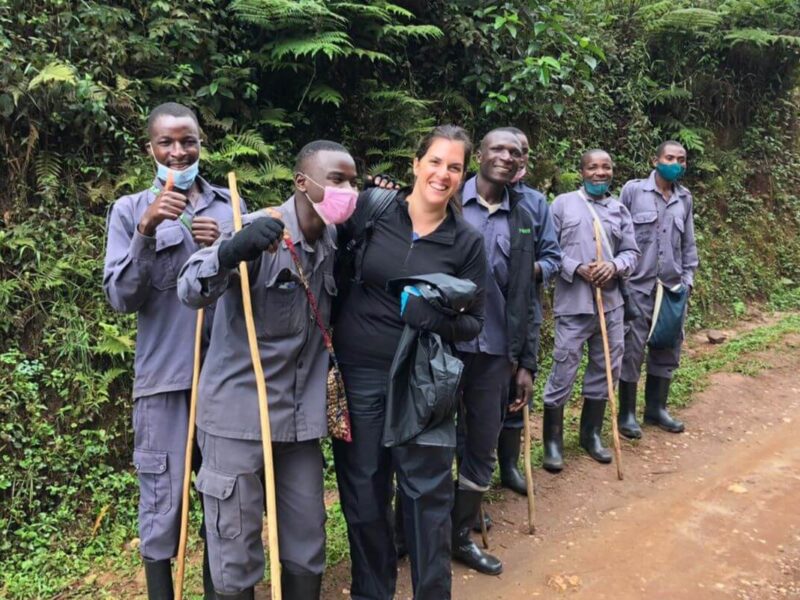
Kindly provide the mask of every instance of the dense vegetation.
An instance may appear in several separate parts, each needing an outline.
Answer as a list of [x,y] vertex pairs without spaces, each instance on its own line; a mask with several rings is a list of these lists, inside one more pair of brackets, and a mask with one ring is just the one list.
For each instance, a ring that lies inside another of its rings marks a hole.
[[376,0],[172,0],[101,2],[90,0],[0,0],[0,165],[0,551],[1,593],[13,597],[49,597],[83,572],[94,558],[114,554],[135,531],[135,481],[128,467],[131,439],[129,420],[134,320],[110,312],[101,292],[104,216],[114,197],[144,187],[152,178],[153,166],[143,153],[143,117],[157,103],[173,99],[195,107],[206,137],[201,170],[214,181],[233,167],[254,206],[278,201],[288,193],[293,152],[317,136],[344,141],[356,156],[363,172],[387,171],[407,179],[410,151],[419,132],[438,122],[458,122],[478,136],[492,126],[514,124],[528,131],[532,140],[531,182],[552,194],[576,186],[575,162],[581,150],[601,145],[617,159],[617,183],[648,174],[651,150],[662,138],[679,138],[691,152],[688,184],[694,192],[702,263],[694,298],[693,324],[709,323],[744,312],[745,304],[796,287],[800,277],[800,136],[798,130],[800,39],[800,4],[794,0]]

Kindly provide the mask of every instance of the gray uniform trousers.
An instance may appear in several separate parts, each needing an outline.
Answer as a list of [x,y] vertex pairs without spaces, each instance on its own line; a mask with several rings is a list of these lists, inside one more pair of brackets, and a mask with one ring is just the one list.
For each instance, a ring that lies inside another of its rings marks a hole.
[[[570,398],[582,357],[584,344],[588,342],[588,362],[583,381],[583,396],[588,400],[608,400],[608,390],[606,377],[604,351],[598,315],[580,314],[582,315],[563,315],[555,318],[555,331],[553,365],[542,396],[545,407],[559,407],[564,405]],[[623,354],[624,337],[623,320],[624,307],[619,307],[605,313],[612,367],[612,375],[615,386],[619,378]]]
[[134,446],[133,461],[138,476],[140,492],[139,507],[139,522],[140,554],[147,560],[167,560],[176,556],[178,545],[186,440],[188,428],[189,389],[140,397],[135,400],[133,410]]
[[[263,453],[261,441],[232,439],[213,435],[198,429],[196,436],[205,460],[194,485],[203,494],[205,519],[207,524],[207,545],[211,575],[216,592],[224,594],[233,594],[252,587],[263,578],[265,562],[262,534],[265,503]],[[323,459],[319,439],[300,442],[273,443],[273,453],[281,566],[294,574],[322,574],[325,566],[325,525],[326,515],[323,496]]]
[[[656,294],[655,288],[650,294],[631,289],[632,298],[640,309],[642,316],[637,319],[625,323],[625,341],[624,356],[621,375],[622,380],[628,382],[635,382],[639,380],[645,352],[647,349],[647,373],[660,377],[671,379],[679,365],[681,350],[681,343],[670,349],[654,349],[645,347],[651,326]],[[684,312],[684,323],[686,317]]]

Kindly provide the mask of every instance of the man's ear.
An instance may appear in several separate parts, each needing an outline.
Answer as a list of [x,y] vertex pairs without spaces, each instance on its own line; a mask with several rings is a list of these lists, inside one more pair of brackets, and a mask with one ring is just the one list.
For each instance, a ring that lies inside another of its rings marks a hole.
[[479,148],[475,153],[475,158],[478,163],[480,163],[481,162],[482,154],[481,150]]
[[306,175],[300,172],[296,172],[293,178],[296,189],[303,192],[307,192],[307,179]]
[[146,149],[150,157],[154,159],[155,161],[155,156],[153,151],[152,148],[152,142],[148,141],[145,146]]

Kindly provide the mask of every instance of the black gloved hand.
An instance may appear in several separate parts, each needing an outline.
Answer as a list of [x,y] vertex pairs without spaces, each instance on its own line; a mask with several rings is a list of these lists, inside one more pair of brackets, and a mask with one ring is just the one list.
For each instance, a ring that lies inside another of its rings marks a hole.
[[257,258],[271,246],[281,239],[284,227],[284,223],[280,220],[270,217],[262,217],[255,220],[249,225],[238,232],[229,240],[221,243],[218,252],[220,266],[233,270],[241,261],[250,261]]

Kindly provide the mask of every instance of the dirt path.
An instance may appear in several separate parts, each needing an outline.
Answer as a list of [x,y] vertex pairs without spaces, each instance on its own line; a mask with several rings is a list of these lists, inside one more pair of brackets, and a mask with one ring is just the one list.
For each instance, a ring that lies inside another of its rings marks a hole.
[[[733,373],[712,374],[709,385],[680,416],[687,424],[687,433],[677,436],[646,427],[644,439],[636,443],[623,441],[624,481],[617,481],[613,465],[603,467],[584,456],[568,456],[566,471],[555,476],[538,469],[534,474],[537,496],[537,535],[527,535],[527,501],[509,492],[501,492],[499,499],[487,507],[496,524],[490,534],[491,550],[503,560],[506,571],[499,577],[482,576],[459,565],[453,567],[453,599],[458,600],[518,600],[537,598],[684,600],[726,599],[747,600],[800,599],[800,337],[795,333],[774,344],[770,350],[746,357],[748,364],[758,364],[762,369],[755,378]],[[349,599],[349,566],[341,563],[327,571],[322,597],[326,600]],[[134,580],[117,580],[111,573],[103,598],[145,598],[141,571]],[[398,583],[397,600],[411,599],[408,562],[403,560]],[[694,339],[687,355],[698,357],[712,349]],[[260,585],[255,596],[260,600],[269,600],[268,586]]]
[[[514,599],[567,597],[579,599],[755,599],[787,598],[800,599],[800,349],[800,336],[791,336],[756,358],[770,368],[754,378],[730,373],[713,374],[710,385],[681,416],[686,422],[688,434],[673,435],[646,428],[646,437],[638,444],[624,442],[625,481],[617,482],[613,467],[603,467],[584,457],[571,457],[563,474],[555,476],[537,470],[537,536],[525,534],[526,503],[522,499],[511,496],[489,508],[498,525],[491,535],[492,550],[504,560],[505,573],[495,579],[454,566],[454,599]],[[410,598],[407,570],[401,576],[400,598]],[[338,595],[332,589],[327,598],[343,597],[341,588]]]

